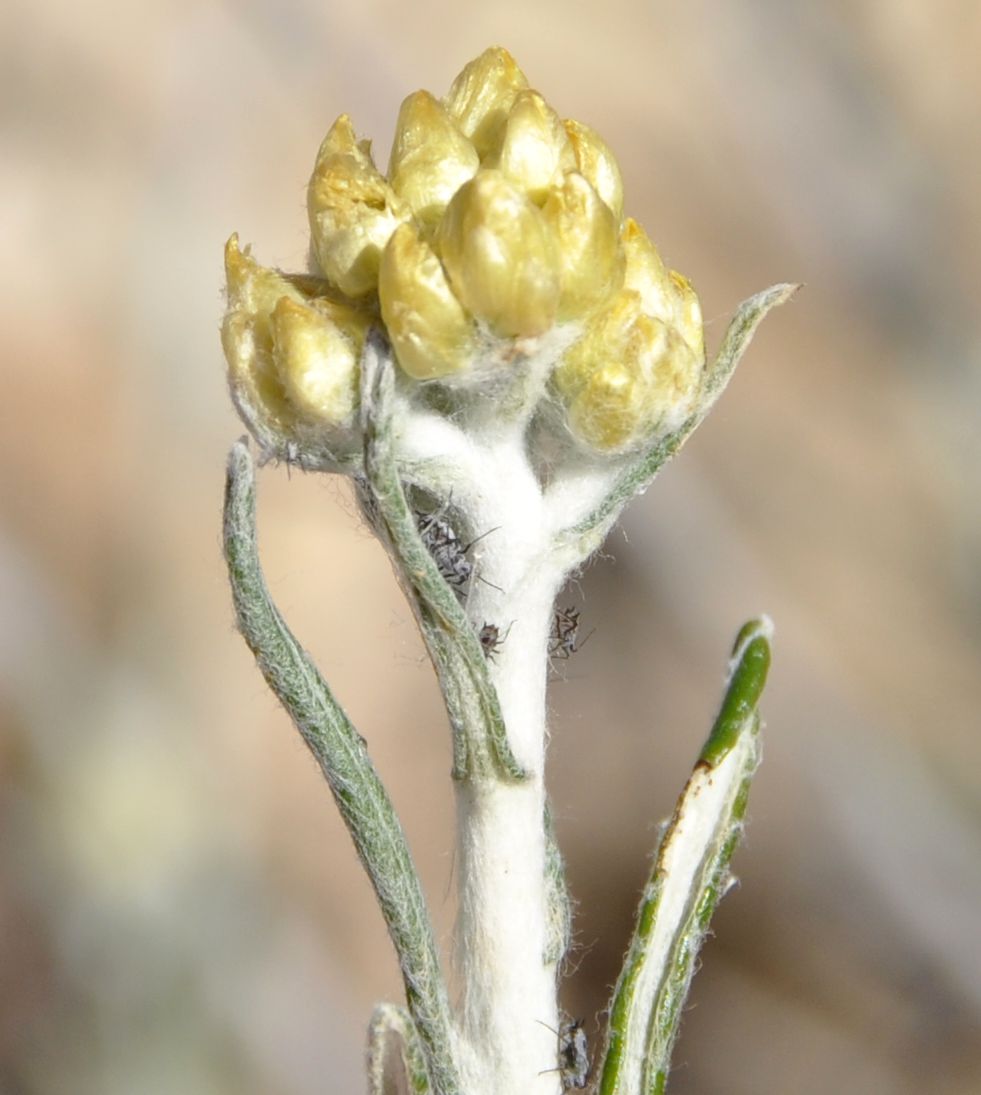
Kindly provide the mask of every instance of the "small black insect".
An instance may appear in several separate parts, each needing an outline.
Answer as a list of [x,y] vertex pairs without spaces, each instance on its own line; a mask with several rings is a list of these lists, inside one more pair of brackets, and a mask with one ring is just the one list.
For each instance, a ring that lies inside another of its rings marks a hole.
[[581,643],[577,642],[580,623],[580,612],[573,607],[555,610],[553,627],[549,645],[549,655],[565,660],[569,658],[583,646],[593,632],[591,631]]
[[444,581],[459,592],[467,586],[472,578],[474,567],[467,555],[467,551],[470,545],[464,546],[460,541],[453,527],[440,515],[442,511],[423,513],[416,511],[416,516],[419,532],[424,544],[435,562]]
[[[495,529],[489,530],[466,544],[462,544],[454,529],[443,517],[444,508],[430,513],[414,510],[418,529],[423,542],[436,564],[441,576],[461,597],[475,574],[475,568],[468,555],[473,546]],[[485,579],[479,579],[490,585]]]
[[563,1090],[586,1088],[590,1069],[587,1037],[581,1020],[577,1019],[564,1022],[557,1033],[550,1027],[556,1035],[558,1042],[558,1067],[545,1071],[559,1071]]
[[433,551],[440,547],[459,542],[455,531],[442,515],[445,511],[445,506],[438,510],[430,512],[414,510],[417,526],[421,537],[428,550]]
[[494,660],[496,654],[501,648],[506,640],[512,625],[508,626],[507,630],[502,635],[499,628],[496,624],[484,623],[479,632],[478,637],[485,656],[490,660]]
[[564,1090],[586,1088],[590,1067],[587,1039],[581,1020],[576,1019],[563,1024],[559,1034],[559,1070]]

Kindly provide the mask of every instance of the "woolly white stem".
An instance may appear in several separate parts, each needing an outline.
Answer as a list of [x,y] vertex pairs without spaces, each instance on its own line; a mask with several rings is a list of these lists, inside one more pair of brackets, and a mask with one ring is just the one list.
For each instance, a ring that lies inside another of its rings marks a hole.
[[518,784],[486,780],[462,783],[458,790],[461,902],[457,941],[460,970],[463,980],[462,1031],[473,1073],[464,1065],[464,1086],[480,1095],[550,1095],[560,1088],[555,1069],[557,1040],[548,1028],[558,1029],[555,963],[545,963],[547,920],[544,765],[546,645],[550,626],[554,586],[539,590],[535,605],[529,597],[513,607],[521,613],[505,645],[510,666],[522,665],[521,672],[502,666],[496,681],[511,746],[530,778]]
[[518,437],[510,437],[482,446],[483,474],[475,494],[475,511],[468,516],[477,530],[496,529],[482,540],[477,560],[479,570],[467,610],[476,627],[491,621],[507,636],[490,667],[507,730],[510,748],[529,777],[520,783],[483,779],[462,782],[458,787],[460,902],[457,951],[462,984],[461,1035],[465,1049],[461,1061],[466,1089],[480,1095],[551,1095],[562,1088],[556,1067],[556,964],[545,960],[549,914],[546,880],[545,790],[544,781],[547,657],[554,598],[565,573],[548,555],[541,493]]

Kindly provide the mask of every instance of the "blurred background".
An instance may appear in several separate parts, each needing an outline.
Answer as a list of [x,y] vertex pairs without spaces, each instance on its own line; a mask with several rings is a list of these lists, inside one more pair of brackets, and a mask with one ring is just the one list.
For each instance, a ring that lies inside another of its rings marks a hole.
[[[980,285],[981,281],[981,7],[972,0],[730,0],[495,3],[146,0],[135,4],[7,1],[0,14],[0,332],[5,390],[0,417],[0,1091],[5,1095],[311,1095],[362,1091],[362,1034],[373,1002],[401,996],[395,962],[369,890],[317,771],[235,635],[218,540],[224,453],[242,430],[226,398],[219,340],[223,242],[234,229],[265,264],[301,269],[306,257],[305,183],[321,136],[344,110],[385,160],[400,99],[421,85],[441,94],[467,59],[503,43],[560,113],[592,123],[620,155],[630,211],[700,291],[712,347],[738,301],[774,281],[804,281],[807,288],[766,322],[721,404],[564,598],[595,632],[582,653],[557,667],[552,692],[551,788],[579,914],[564,1007],[596,1038],[655,838],[711,721],[732,636],[747,616],[765,609],[778,625],[764,761],[751,798],[748,837],[706,950],[677,1051],[673,1093],[964,1093],[981,1091],[981,755]],[[452,933],[452,819],[448,734],[433,678],[385,558],[360,524],[345,484],[268,467],[261,476],[260,527],[266,570],[279,603],[366,737],[403,816],[444,945]]]

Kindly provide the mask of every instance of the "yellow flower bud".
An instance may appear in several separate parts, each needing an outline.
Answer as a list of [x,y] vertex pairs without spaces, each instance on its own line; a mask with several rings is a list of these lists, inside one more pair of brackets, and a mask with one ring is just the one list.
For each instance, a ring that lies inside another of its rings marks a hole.
[[578,173],[570,172],[565,178],[561,187],[551,192],[542,209],[543,216],[552,233],[558,248],[560,291],[557,319],[562,321],[586,315],[605,304],[622,286],[624,275],[624,257],[614,216],[589,183]]
[[640,225],[629,217],[622,228],[621,241],[626,258],[625,287],[639,293],[643,312],[666,322],[674,322],[677,292],[658,252]]
[[701,307],[697,296],[689,280],[676,271],[669,271],[669,277],[676,293],[675,308],[675,326],[681,335],[699,360],[704,360],[704,334]]
[[499,150],[487,158],[486,166],[497,167],[527,192],[539,205],[550,188],[561,183],[562,174],[576,168],[575,154],[562,122],[555,112],[537,91],[525,90],[518,93],[509,112],[504,127]]
[[269,428],[280,434],[291,434],[296,426],[296,416],[274,365],[272,355],[271,313],[282,296],[299,301],[302,296],[283,275],[263,267],[239,248],[237,235],[232,235],[225,247],[225,260],[228,306],[222,327],[222,343],[228,366],[229,382],[237,402],[245,407]]
[[618,293],[609,306],[589,323],[581,336],[566,352],[556,367],[552,377],[555,387],[567,404],[581,393],[603,356],[615,357],[618,349],[625,341],[631,327],[641,313],[639,297],[636,293],[626,290]]
[[272,351],[274,364],[287,398],[300,417],[311,424],[348,428],[353,425],[358,405],[359,363],[369,318],[349,308],[326,300],[318,300],[308,305],[298,303],[285,295],[278,300],[271,317]]
[[326,282],[311,277],[287,276],[264,267],[239,249],[237,236],[233,235],[226,246],[226,272],[228,287],[228,307],[222,329],[222,341],[228,363],[230,384],[237,403],[251,420],[282,439],[295,440],[310,436],[315,427],[346,428],[353,424],[358,399],[359,359],[370,317],[323,294],[330,290]]
[[393,234],[382,257],[379,278],[379,293],[382,316],[400,365],[407,374],[420,380],[447,376],[465,370],[471,361],[474,345],[472,321],[454,295],[437,256],[412,225],[403,223]]
[[401,105],[386,178],[375,168],[369,142],[357,139],[348,115],[338,117],[319,148],[307,195],[313,260],[326,277],[287,275],[261,267],[231,239],[226,253],[230,301],[222,332],[233,391],[245,419],[264,443],[283,438],[336,454],[353,449],[359,361],[369,322],[383,322],[400,368],[412,380],[478,387],[488,370],[535,357],[543,372],[558,355],[550,383],[573,435],[596,452],[624,453],[675,427],[692,407],[705,355],[698,298],[685,278],[668,269],[637,222],[623,219],[623,185],[618,163],[607,145],[588,125],[560,118],[526,79],[507,50],[494,46],[462,69],[442,102],[424,90],[409,95]]
[[644,415],[644,385],[641,377],[636,374],[626,362],[609,360],[591,373],[585,388],[569,407],[569,424],[572,431],[579,439],[600,452],[613,453],[625,451],[631,447]]
[[456,190],[476,173],[479,163],[477,152],[441,104],[428,91],[417,91],[405,99],[399,113],[389,166],[389,176],[393,189],[408,205],[416,217],[427,224],[434,224],[440,217]]
[[564,125],[574,153],[577,169],[591,184],[612,212],[618,222],[623,215],[623,183],[618,163],[610,148],[591,127],[571,119],[565,121]]
[[445,106],[462,131],[473,143],[481,158],[499,144],[501,131],[518,92],[527,87],[527,80],[511,55],[501,47],[491,47],[464,67],[454,81],[444,101]]
[[456,193],[448,208],[436,235],[436,246],[458,299],[474,316],[486,322],[495,333],[504,337],[536,336],[545,332],[555,320],[559,297],[559,277],[555,244],[540,211],[516,185],[497,170],[482,170]]
[[553,374],[554,385],[567,408],[567,421],[572,434],[596,451],[614,454],[627,452],[648,442],[652,435],[676,429],[691,411],[700,377],[701,364],[688,346],[667,323],[643,313],[638,293],[625,289],[614,300],[611,306],[594,321],[580,340],[569,349]]
[[408,211],[371,160],[368,142],[357,142],[349,117],[343,114],[335,123],[322,144],[308,189],[308,208],[314,256],[327,278],[344,293],[353,298],[364,295],[376,289],[378,267],[382,250],[397,225],[407,217]]

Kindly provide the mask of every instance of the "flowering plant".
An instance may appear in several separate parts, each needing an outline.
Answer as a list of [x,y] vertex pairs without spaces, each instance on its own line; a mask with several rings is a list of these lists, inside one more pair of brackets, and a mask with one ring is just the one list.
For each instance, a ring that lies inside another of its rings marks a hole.
[[[699,301],[686,278],[667,268],[641,227],[623,213],[622,177],[611,150],[589,126],[559,118],[504,50],[493,47],[465,67],[442,100],[419,90],[401,108],[386,176],[343,114],[320,146],[308,191],[312,274],[287,274],[261,266],[233,235],[226,248],[228,307],[222,333],[232,396],[263,457],[352,477],[366,520],[388,551],[429,650],[450,716],[459,821],[460,912],[456,943],[461,998],[451,1005],[418,880],[399,824],[364,743],[271,601],[255,549],[255,467],[246,441],[231,450],[226,496],[225,547],[239,627],[264,673],[320,764],[374,887],[401,965],[408,1006],[381,1005],[370,1024],[369,1072],[372,1092],[386,1090],[396,1043],[411,1090],[436,1095],[528,1095],[586,1086],[591,1067],[582,1029],[559,1015],[556,986],[570,936],[571,913],[545,789],[547,658],[575,651],[577,617],[554,612],[555,594],[601,543],[629,499],[642,491],[706,415],[766,312],[791,294],[793,286],[777,285],[741,305],[713,362],[706,363]],[[738,637],[720,715],[663,837],[610,1011],[609,1026],[593,1075],[603,1095],[662,1091],[680,1009],[709,917],[724,887],[758,753],[757,704],[769,661],[769,623],[764,618],[747,624]]]

